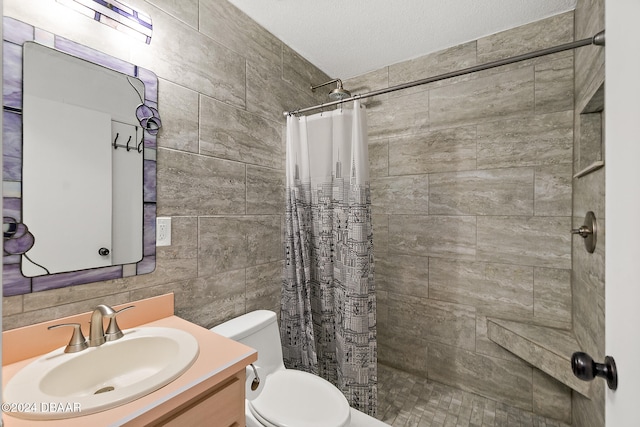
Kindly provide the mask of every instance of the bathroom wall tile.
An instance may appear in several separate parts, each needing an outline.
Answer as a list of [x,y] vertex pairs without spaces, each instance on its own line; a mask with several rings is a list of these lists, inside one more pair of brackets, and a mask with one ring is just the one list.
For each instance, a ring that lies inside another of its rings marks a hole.
[[552,17],[480,38],[477,42],[478,62],[483,63],[534,51],[573,41],[573,12],[569,11]]
[[501,169],[429,174],[429,214],[456,215],[532,215],[534,198],[534,170],[530,168],[514,168],[510,169]]
[[198,267],[199,275],[203,276],[225,271],[240,269],[248,266],[246,237],[248,225],[247,221],[242,217],[200,217],[199,222],[199,241],[198,256],[199,260]]
[[[314,66],[308,61],[288,46],[283,44],[282,49],[283,70],[282,75],[284,80],[292,84],[297,87],[308,87],[326,82],[333,79]],[[327,92],[317,91],[315,95],[318,103],[327,102]]]
[[591,113],[586,113],[577,115],[576,120],[575,143],[576,149],[574,155],[576,173],[585,169],[593,165],[593,163],[603,160],[603,116],[602,111]]
[[282,259],[281,236],[281,223],[280,216],[270,215],[262,216],[224,217],[200,217],[199,224],[198,275],[203,276],[257,265]]
[[476,168],[476,126],[469,126],[434,131],[390,138],[389,143],[389,175],[399,175],[454,171],[463,170],[472,170]]
[[231,214],[243,214],[245,209],[245,168],[243,164],[197,155],[192,155],[170,150],[158,149],[158,215],[163,216],[190,215]]
[[247,236],[247,258],[250,265],[258,265],[283,259],[282,233],[281,226],[282,223],[280,215],[258,215],[247,217],[247,220],[250,224]]
[[534,215],[539,216],[571,216],[572,170],[572,164],[561,164],[559,165],[542,166],[535,168],[535,204]]
[[429,297],[438,300],[468,304],[482,310],[485,314],[494,316],[507,315],[529,317],[533,315],[534,305],[534,295],[533,268],[525,266],[429,258]]
[[245,313],[245,269],[240,269],[185,281],[181,282],[179,290],[175,290],[175,315],[206,328],[210,328],[232,318],[236,317]]
[[2,312],[3,316],[15,315],[21,313],[23,310],[23,295],[17,295],[13,296],[8,296],[3,297],[2,302]]
[[279,314],[280,310],[280,300],[283,276],[283,261],[277,261],[246,268],[246,312],[262,309],[271,310]]
[[605,167],[581,177],[573,180],[573,216],[579,218],[583,218],[588,211],[593,211],[596,216],[597,221],[604,220],[605,210]]
[[253,61],[247,61],[247,111],[251,112],[268,119],[280,123],[284,122],[283,112],[297,109],[302,107],[311,106],[317,103],[316,98],[307,85],[298,87],[282,79],[282,62],[274,63],[266,61],[259,62]]
[[565,423],[571,424],[572,420],[571,411],[571,398],[572,394],[571,389],[538,369],[533,369],[533,411],[537,414],[559,420]]
[[570,270],[539,268],[534,268],[534,318],[551,319],[563,322],[569,327],[571,327],[572,311],[571,274]]
[[568,163],[572,163],[573,137],[573,115],[571,111],[510,119],[489,123],[479,123],[477,128],[478,136],[478,168],[518,167]]
[[373,239],[374,250],[375,255],[383,255],[388,254],[389,250],[389,215],[379,214],[374,213],[372,217],[372,221],[374,240]]
[[581,347],[581,351],[588,352],[595,360],[603,359],[605,355],[605,336],[603,332],[605,329],[605,297],[597,290],[585,283],[573,272],[572,277],[573,315],[574,333]]
[[90,283],[81,287],[78,291],[73,287],[69,287],[47,290],[48,291],[30,293],[24,295],[23,309],[25,312],[41,310],[54,305],[61,305],[80,302],[89,299],[108,296],[128,291],[126,285],[121,281],[110,284],[112,286],[105,286],[103,282]]
[[378,140],[369,141],[368,149],[369,155],[369,173],[371,178],[385,177],[389,175],[389,139],[382,139]]
[[[578,106],[584,101],[590,98],[604,78],[605,48],[593,48],[575,49],[575,55],[576,67],[575,72],[576,106]],[[575,34],[576,40],[593,37],[598,32],[605,29],[605,0],[582,0],[576,5],[575,16]]]
[[428,299],[404,295],[389,293],[389,324],[401,329],[396,332],[405,336],[426,339],[429,343],[435,342],[454,346],[461,350],[466,349],[471,351],[475,349],[475,341],[476,309],[469,305],[455,304]]
[[168,148],[194,153],[198,153],[198,141],[199,97],[197,92],[180,86],[166,80],[159,79],[159,102],[163,127],[158,136],[158,146]]
[[432,380],[455,386],[464,390],[476,393],[522,409],[532,410],[532,368],[524,362],[509,361],[485,356],[469,351],[447,345],[430,343],[428,351],[429,365],[428,377]]
[[[575,52],[575,93],[574,95],[576,110],[579,113],[583,112],[583,106],[587,105],[603,83],[605,79],[605,49],[601,47],[593,49],[591,53],[588,49],[577,49]],[[591,38],[597,32],[593,32],[587,37]],[[604,25],[599,28],[605,29]]]
[[[353,95],[366,93],[389,87],[389,67],[383,67],[383,68],[366,73],[359,76],[349,78],[343,81],[343,87],[351,92]],[[389,97],[388,93],[371,98],[363,99],[362,102],[367,108],[374,107],[383,100]],[[332,88],[332,86],[327,86],[323,89],[317,89],[317,91],[324,91],[328,94],[329,90],[325,88]]]
[[477,217],[477,259],[482,261],[501,262],[543,267],[569,269],[571,265],[571,244],[569,230],[571,223],[570,218],[554,217],[518,217],[497,216],[493,217]]
[[431,216],[409,215],[392,215],[389,222],[389,251],[396,254],[444,257],[462,259],[474,259],[476,254],[476,218],[471,216]]
[[376,289],[376,320],[377,330],[379,331],[386,327],[388,323],[388,292],[384,290],[380,289]]
[[595,389],[602,389],[602,393],[592,399],[582,396],[575,392],[572,399],[572,425],[584,427],[600,427],[606,425],[605,418],[605,393],[606,383],[604,381],[593,384]]
[[375,275],[376,291],[381,290],[394,294],[400,294],[426,298],[429,296],[429,288],[428,284],[429,277],[428,258],[417,256],[410,256],[390,254],[390,255],[377,259],[375,265]]
[[378,362],[425,377],[428,369],[428,348],[429,344],[427,340],[419,337],[407,336],[403,331],[401,327],[393,326],[388,329],[382,326],[378,326]]
[[[476,65],[476,41],[472,41],[406,61],[395,64],[389,66],[389,86],[394,86],[435,76],[445,73],[459,70]],[[398,96],[397,94],[408,94],[427,90],[431,88],[454,83],[469,79],[469,76],[463,76],[443,81],[424,85],[408,89],[405,89],[400,92],[390,94],[390,96]]]
[[[65,272],[53,275],[43,275],[31,278],[31,292],[37,292],[92,282],[105,281],[123,277],[123,265],[114,266],[84,270],[80,272]],[[148,257],[138,264],[137,268],[148,273],[151,263],[151,257]]]
[[[605,355],[605,320],[604,271],[605,245],[606,236],[603,218],[599,221],[598,244],[594,253],[590,254],[584,250],[582,239],[574,239],[573,245],[574,261],[572,272],[573,308],[573,316],[574,332],[582,350],[590,354],[597,360],[602,360]],[[605,410],[605,395],[607,390],[605,382],[593,382],[590,390],[591,400],[585,399],[578,395],[574,394],[572,401],[574,424],[589,427],[604,426]],[[583,223],[583,218],[573,218],[574,229]],[[595,2],[585,1],[587,5],[594,6],[596,10],[604,5],[589,4]],[[594,3],[604,3],[598,0]]]
[[254,114],[223,104],[205,96],[201,96],[200,111],[200,153],[221,158],[279,169],[283,168],[282,135],[282,128],[281,124],[267,120]]
[[532,113],[534,109],[534,78],[533,67],[506,72],[438,88],[429,91],[429,117],[431,128],[451,127],[493,121],[499,118],[507,118]]
[[588,394],[591,385],[577,379],[569,368],[569,357],[579,346],[571,332],[543,327],[529,327],[519,322],[503,322],[495,320],[489,322],[489,338],[507,348],[515,354],[522,356],[533,365],[551,374],[558,380],[583,394]]
[[200,32],[210,37],[219,43],[250,60],[265,60],[279,64],[281,59],[282,42],[229,2],[225,1],[210,2],[205,0],[199,4],[199,26]]
[[372,207],[375,213],[402,214],[427,214],[429,206],[429,179],[428,175],[413,175],[409,176],[396,176],[380,178],[371,180],[371,193]]
[[487,316],[480,313],[476,313],[476,344],[475,351],[480,354],[506,360],[516,361],[521,362],[521,359],[509,351],[490,340],[488,336]]
[[285,199],[285,171],[250,165],[247,165],[247,176],[246,180],[247,186],[246,214],[267,214],[280,215],[284,213]]
[[194,28],[198,29],[198,6],[199,0],[146,0],[150,3],[174,17],[184,22]]
[[367,120],[369,128],[369,138],[374,139],[400,135],[405,134],[411,134],[425,132],[429,127],[429,99],[428,92],[423,92],[391,98],[383,100],[378,99],[379,103],[371,105],[367,108]]
[[148,3],[144,3],[144,10],[152,16],[154,25],[153,42],[148,45],[141,43],[128,43],[131,47],[131,57],[136,59],[136,64],[154,71],[159,77],[199,92],[223,102],[245,108],[246,60],[243,56],[220,44],[186,24],[162,12]]
[[[24,311],[18,314],[3,316],[3,330],[9,330],[28,325],[52,320],[77,314],[92,311],[98,304],[106,304],[111,306],[126,303],[130,301],[128,292],[101,296],[96,298],[92,298],[60,305],[52,306],[31,311]],[[46,293],[52,291],[43,291]]]
[[546,114],[551,112],[573,110],[574,66],[573,56],[545,62],[535,65],[535,107],[536,113],[541,113]]

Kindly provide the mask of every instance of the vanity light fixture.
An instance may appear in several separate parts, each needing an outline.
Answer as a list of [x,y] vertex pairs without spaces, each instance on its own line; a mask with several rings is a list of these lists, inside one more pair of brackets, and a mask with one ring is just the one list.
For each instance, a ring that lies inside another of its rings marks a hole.
[[129,35],[147,44],[151,44],[151,38],[153,30],[152,21],[150,16],[131,7],[117,0],[57,0],[58,2],[67,6],[93,19]]

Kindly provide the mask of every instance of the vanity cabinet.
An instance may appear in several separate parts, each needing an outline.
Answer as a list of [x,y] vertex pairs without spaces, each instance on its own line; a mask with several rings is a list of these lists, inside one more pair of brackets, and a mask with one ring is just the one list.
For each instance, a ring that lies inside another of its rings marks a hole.
[[[130,402],[99,412],[87,414],[75,414],[66,418],[36,421],[39,427],[101,427],[105,426],[134,427],[181,427],[186,426],[201,427],[245,427],[245,367],[257,360],[257,351],[175,316],[173,293],[112,307],[117,311],[132,304],[136,306],[136,310],[128,310],[119,320],[126,333],[127,328],[163,327],[179,329],[189,333],[198,341],[199,353],[192,365],[179,377],[159,389]],[[49,326],[61,323],[73,323],[88,324],[91,312],[79,314],[3,332],[3,362],[2,381],[4,386],[19,371],[38,357],[67,344],[70,331],[57,329],[48,330]],[[35,421],[17,417],[1,413],[5,427],[33,427]]]
[[208,390],[171,414],[150,425],[156,427],[210,426],[221,427],[239,427],[245,425],[245,373],[244,369],[218,386]]

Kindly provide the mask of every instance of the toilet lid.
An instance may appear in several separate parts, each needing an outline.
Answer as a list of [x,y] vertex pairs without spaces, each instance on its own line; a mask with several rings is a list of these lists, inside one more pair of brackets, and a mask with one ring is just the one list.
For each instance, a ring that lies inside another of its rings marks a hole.
[[256,417],[278,427],[344,427],[350,422],[350,409],[347,401],[343,394],[329,382],[315,375],[300,371],[286,369],[273,373],[266,378],[264,388],[258,397],[249,401],[249,407]]

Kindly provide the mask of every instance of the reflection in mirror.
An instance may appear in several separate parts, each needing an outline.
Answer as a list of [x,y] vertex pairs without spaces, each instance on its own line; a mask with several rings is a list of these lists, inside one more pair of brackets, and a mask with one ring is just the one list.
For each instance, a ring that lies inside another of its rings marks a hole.
[[[142,131],[135,114],[137,107],[142,104],[141,95],[145,87],[140,80],[32,42],[23,44],[23,219],[34,239],[34,244],[22,257],[22,274],[27,277],[138,262],[142,257],[142,154],[137,148],[142,142]],[[68,232],[71,226],[82,240]]]
[[149,71],[14,20],[4,17],[3,163],[4,225],[3,289],[6,296],[152,272],[155,267],[155,169],[156,134],[161,125],[157,108],[157,77]]

